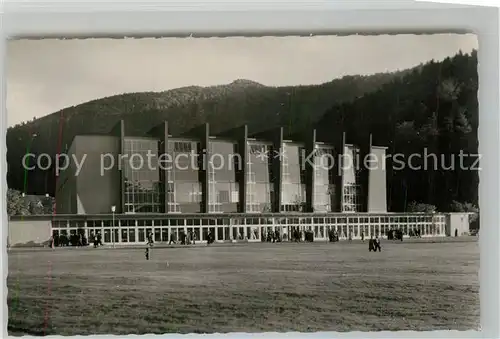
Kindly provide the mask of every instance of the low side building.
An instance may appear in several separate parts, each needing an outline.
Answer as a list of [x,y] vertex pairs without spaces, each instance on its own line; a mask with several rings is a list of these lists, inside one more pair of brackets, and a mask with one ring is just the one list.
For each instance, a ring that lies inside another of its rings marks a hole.
[[461,236],[470,234],[470,219],[471,213],[464,213],[461,212],[457,213],[446,213],[446,236]]
[[50,216],[37,217],[29,216],[19,216],[17,217],[13,217],[9,220],[8,227],[7,243],[9,247],[36,247],[49,245],[50,239],[55,230],[52,226],[52,221]]
[[315,241],[328,241],[328,232],[333,231],[339,235],[340,240],[347,240],[350,233],[353,239],[368,238],[378,236],[386,238],[389,231],[399,229],[407,237],[419,230],[422,238],[453,236],[450,232],[459,220],[462,228],[458,235],[463,235],[467,233],[466,214],[450,213],[435,213],[431,214],[419,213],[410,214],[386,213],[355,213],[351,214],[339,213],[263,213],[259,215],[232,213],[214,215],[208,214],[197,213],[193,214],[122,214],[31,216],[11,216],[9,222],[9,246],[41,246],[48,243],[51,235],[61,235],[70,236],[80,234],[86,237],[100,233],[104,244],[136,245],[145,243],[147,234],[152,233],[155,242],[168,244],[172,241],[178,241],[183,234],[194,234],[198,242],[206,242],[208,233],[214,235],[216,242],[248,241],[253,242],[265,241],[267,234],[271,232],[277,233],[285,241],[289,241],[293,230],[313,232]]

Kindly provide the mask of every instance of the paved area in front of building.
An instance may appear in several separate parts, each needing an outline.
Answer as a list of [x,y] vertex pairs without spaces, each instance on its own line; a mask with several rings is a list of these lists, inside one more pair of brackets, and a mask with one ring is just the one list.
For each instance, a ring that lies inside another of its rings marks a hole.
[[[411,238],[404,238],[403,243],[437,243],[460,242],[476,242],[479,238],[476,236],[462,236],[458,237],[433,237]],[[106,243],[98,248],[94,248],[92,244],[81,248],[71,246],[65,247],[57,247],[53,250],[105,250],[128,249],[147,248],[147,243],[139,244],[140,243],[129,244],[122,244],[116,243],[113,247],[113,244]],[[210,247],[245,246],[258,246],[270,244],[268,242],[254,241],[225,241],[223,242],[215,242],[209,245]],[[209,246],[204,242],[197,242],[194,244],[186,245],[182,245],[179,243],[173,244],[169,244],[165,242],[155,242],[152,248],[181,248],[204,247]],[[314,246],[320,244],[329,244],[335,246],[351,243],[355,244],[358,243],[368,243],[368,239],[367,237],[364,242],[357,238],[349,242],[346,238],[334,243],[324,240],[316,240],[312,243],[306,243]],[[47,244],[46,246],[30,247],[12,247],[7,250],[9,251],[47,251],[52,250]],[[296,244],[288,241],[273,244],[274,245],[279,245]],[[390,241],[382,238],[383,243],[401,243],[401,241]]]

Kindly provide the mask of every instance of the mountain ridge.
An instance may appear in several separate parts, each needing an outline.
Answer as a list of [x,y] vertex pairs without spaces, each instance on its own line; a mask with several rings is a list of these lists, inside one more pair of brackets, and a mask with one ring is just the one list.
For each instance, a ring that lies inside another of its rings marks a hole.
[[[336,82],[349,81],[353,79],[359,79],[378,78],[380,79],[387,78],[387,82],[396,76],[401,76],[410,70],[402,70],[394,72],[381,72],[368,75],[348,75],[318,84],[296,85],[271,86],[262,84],[254,80],[241,78],[236,79],[228,83],[204,86],[196,85],[183,86],[175,88],[159,91],[143,91],[119,93],[107,96],[96,98],[79,104],[71,105],[36,119],[19,123],[9,127],[8,129],[18,128],[28,125],[32,125],[34,121],[39,121],[58,115],[62,112],[67,112],[79,107],[109,100],[114,100],[126,96],[140,95],[146,98],[157,99],[158,96],[182,93],[188,91],[190,94],[215,90],[224,90],[228,91],[235,90],[260,89],[290,90],[291,89],[313,89],[327,86]],[[382,79],[381,83],[386,82]],[[165,108],[163,106],[159,108]]]
[[[288,134],[310,127],[336,102],[346,100],[353,100],[366,92],[373,91],[401,74],[399,73],[381,73],[369,76],[347,76],[318,85],[270,87],[247,79],[236,79],[227,84],[206,87],[196,86],[188,86],[160,92],[142,92],[119,94],[89,101],[75,106],[68,107],[41,118],[9,128],[7,134],[8,183],[11,188],[23,190],[24,178],[21,162],[27,144],[31,143],[32,152],[37,154],[44,153],[55,156],[61,146],[63,152],[68,148],[75,135],[82,134],[99,134],[108,133],[119,120],[124,119],[126,123],[126,133],[130,135],[142,135],[155,125],[167,119],[172,134],[180,134],[196,126],[206,122],[210,123],[212,133],[214,134],[248,123],[250,133],[256,133],[274,126],[285,126]],[[37,194],[53,193],[55,179],[53,174],[32,171],[28,179],[28,188]],[[32,142],[31,133],[37,133],[36,142]]]

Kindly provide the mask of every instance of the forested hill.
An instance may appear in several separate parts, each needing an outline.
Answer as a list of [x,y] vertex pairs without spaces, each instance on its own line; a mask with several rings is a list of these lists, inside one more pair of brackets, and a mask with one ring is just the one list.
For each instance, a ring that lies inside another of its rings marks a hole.
[[[476,155],[478,151],[478,105],[477,94],[478,86],[477,63],[477,52],[468,55],[460,53],[439,63],[432,62],[412,70],[407,74],[384,85],[379,89],[353,101],[337,104],[327,111],[318,124],[318,129],[334,126],[340,130],[344,129],[349,137],[372,131],[375,144],[388,146],[388,153],[394,155],[401,153],[408,159],[412,153],[421,154],[422,158],[413,157],[412,164],[414,168],[422,165],[422,170],[413,170],[407,167],[403,170],[394,170],[389,173],[389,197],[390,209],[394,211],[402,211],[413,201],[435,205],[440,210],[448,210],[453,201],[468,202],[478,206],[478,171],[470,169],[478,157],[464,158],[464,166],[460,165],[459,155],[461,150],[466,154]],[[445,159],[445,169],[441,165],[435,170],[432,159],[428,160],[427,170],[423,170],[425,149],[428,154],[437,154],[438,162]],[[451,155],[455,158],[454,169],[449,169],[452,164]]]
[[[313,123],[322,117],[323,113],[335,103],[345,100],[352,100],[368,92],[373,91],[404,72],[388,74],[377,74],[369,76],[347,76],[321,85],[288,87],[269,87],[247,80],[236,80],[230,84],[210,87],[191,86],[162,92],[148,92],[123,94],[87,102],[11,128],[7,132],[8,185],[13,189],[24,190],[24,172],[21,165],[21,160],[29,144],[33,153],[46,153],[55,155],[60,147],[62,152],[69,146],[74,136],[79,134],[106,133],[121,119],[125,119],[128,133],[132,135],[144,133],[162,121],[167,120],[173,134],[180,133],[207,121],[215,133],[247,123],[251,132],[256,132],[280,125],[291,127],[290,133],[310,127]],[[27,177],[27,189],[30,194],[53,194],[55,184],[54,175],[46,171],[41,172],[31,171]],[[33,143],[29,142],[36,133]]]

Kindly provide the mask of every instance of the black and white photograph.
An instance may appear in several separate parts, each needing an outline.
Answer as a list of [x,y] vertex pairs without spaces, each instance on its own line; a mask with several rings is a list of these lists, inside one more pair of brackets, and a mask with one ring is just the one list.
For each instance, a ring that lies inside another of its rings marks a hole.
[[223,333],[478,330],[480,326],[479,275],[480,206],[478,193],[481,158],[478,149],[478,40],[474,34],[355,34],[351,35],[94,39],[20,39],[7,42],[6,66],[7,120],[7,176],[8,334],[12,336]]

